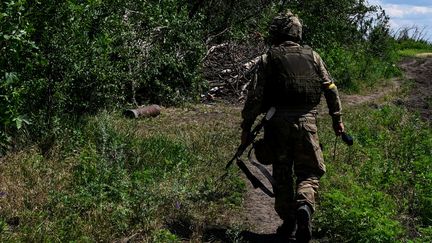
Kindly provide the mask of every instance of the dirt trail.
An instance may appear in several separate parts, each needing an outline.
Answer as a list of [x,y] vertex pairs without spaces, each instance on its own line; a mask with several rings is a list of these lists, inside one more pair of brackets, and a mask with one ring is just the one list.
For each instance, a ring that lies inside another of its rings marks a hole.
[[418,111],[423,118],[428,121],[432,121],[432,58],[431,54],[422,54],[418,56],[424,58],[409,58],[401,62],[400,66],[406,74],[406,78],[412,81],[412,85],[411,90],[409,96],[405,102],[405,104],[410,110],[414,111]]
[[[252,226],[250,230],[261,237],[267,237],[266,241],[272,241],[273,235],[277,228],[282,222],[276,213],[273,207],[275,200],[269,197],[260,190],[252,187],[250,183],[247,183],[247,190],[245,202],[245,217],[248,224]],[[347,95],[341,94],[341,98],[343,105],[345,108],[379,100],[387,94],[396,90],[400,87],[400,81],[395,79],[390,82],[390,84],[375,92],[365,95]],[[250,169],[268,188],[272,188],[265,177],[260,173],[258,169],[252,166],[249,166]],[[325,109],[325,105],[320,106],[321,114],[326,114]],[[272,169],[271,166],[266,167],[271,173]],[[246,240],[254,241],[254,238]],[[325,104],[325,101],[320,103]]]
[[365,95],[349,95],[341,94],[341,100],[343,107],[347,107],[354,106],[377,101],[384,97],[388,94],[392,92],[396,91],[400,88],[401,84],[401,80],[397,79],[392,79],[387,85],[375,91]]
[[[260,189],[255,189],[247,182],[247,192],[245,200],[245,217],[247,224],[251,226],[249,237],[244,237],[246,241],[253,242],[271,242],[276,240],[274,234],[278,226],[282,223],[278,216],[273,209],[274,200],[266,195]],[[406,74],[406,78],[414,81],[411,94],[404,103],[411,109],[420,111],[422,116],[430,120],[432,115],[431,109],[432,105],[432,58],[417,58],[407,59],[400,63],[400,66]],[[372,102],[377,102],[388,94],[396,91],[400,88],[401,80],[394,79],[386,86],[376,91],[366,95],[347,95],[341,94],[342,103],[345,109],[349,107]],[[265,183],[267,187],[271,188],[265,177],[260,174],[257,169],[250,166],[251,171],[263,182]],[[271,166],[267,166],[268,169],[271,173]],[[325,115],[325,112],[320,113]]]

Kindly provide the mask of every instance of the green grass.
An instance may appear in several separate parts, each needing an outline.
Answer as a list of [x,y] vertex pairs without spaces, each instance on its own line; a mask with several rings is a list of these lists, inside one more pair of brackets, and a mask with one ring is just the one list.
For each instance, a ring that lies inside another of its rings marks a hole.
[[[63,138],[52,151],[50,157],[43,157],[37,148],[32,147],[17,153],[10,154],[0,162],[0,191],[7,194],[0,198],[2,209],[0,213],[0,241],[94,241],[119,240],[131,237],[136,240],[152,242],[180,241],[182,236],[171,234],[168,226],[180,222],[195,230],[190,238],[197,237],[208,222],[215,224],[226,222],[232,217],[220,215],[235,215],[243,199],[244,183],[236,173],[232,173],[223,182],[218,179],[223,173],[224,164],[232,154],[238,139],[238,111],[219,106],[225,113],[213,113],[205,106],[198,106],[193,109],[165,109],[160,117],[154,119],[128,120],[118,116],[114,113],[102,113],[95,117],[89,118],[86,125],[74,131],[70,138]],[[19,218],[19,225],[15,227],[10,221]],[[218,118],[210,121],[210,117]]]
[[[355,145],[350,148],[339,143],[336,161],[332,159],[333,149],[326,149],[325,154],[328,171],[322,181],[319,212],[316,220],[317,226],[317,234],[328,237],[336,242],[391,242],[412,240],[414,238],[420,242],[430,239],[430,230],[432,214],[431,194],[432,174],[432,131],[429,125],[424,122],[416,115],[410,113],[403,108],[389,103],[381,105],[349,108],[345,116],[345,122],[348,129],[355,139]],[[329,128],[329,124],[325,122],[322,140],[329,145],[334,138]]]
[[[180,242],[185,239],[200,240],[207,225],[223,225],[232,230],[234,239],[243,226],[240,215],[245,186],[236,168],[224,182],[218,180],[223,173],[224,165],[233,153],[239,140],[240,108],[226,105],[193,105],[183,108],[163,109],[161,116],[151,119],[128,120],[113,112],[103,112],[86,120],[85,125],[70,125],[64,129],[64,137],[59,139],[49,153],[43,156],[38,147],[32,147],[10,154],[0,161],[0,242],[29,241],[112,241],[126,239],[148,242]],[[320,136],[328,171],[321,181],[318,210],[314,220],[316,237],[326,237],[332,242],[428,242],[432,237],[432,149],[432,132],[430,126],[404,108],[393,104],[391,100],[404,94],[392,93],[373,104],[367,104],[345,108],[344,120],[347,128],[356,141],[352,148],[339,143],[335,161],[333,155],[334,136],[328,117],[320,119]],[[180,230],[172,225],[181,225]],[[19,224],[14,223],[18,218]]]
[[321,54],[323,59],[328,67],[332,76],[335,80],[338,87],[348,93],[361,93],[368,92],[380,86],[387,79],[401,75],[400,70],[394,65],[394,61],[398,58],[390,52],[388,57],[378,57],[371,54],[371,50],[367,50],[363,48],[351,48],[347,49],[336,45],[335,46],[326,50],[316,50]]
[[412,57],[424,55],[429,54],[432,56],[432,48],[430,49],[403,49],[398,51],[398,54],[402,57]]
[[402,57],[411,57],[418,56],[420,57],[431,56],[427,54],[432,53],[432,44],[429,43],[425,41],[417,41],[410,39],[406,39],[408,40],[401,41],[397,43],[397,51],[399,56]]

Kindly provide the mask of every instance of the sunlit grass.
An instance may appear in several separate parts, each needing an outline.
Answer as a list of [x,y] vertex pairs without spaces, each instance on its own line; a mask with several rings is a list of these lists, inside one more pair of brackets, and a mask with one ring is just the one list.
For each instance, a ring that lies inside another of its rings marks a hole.
[[401,49],[403,50],[399,50],[398,53],[401,57],[432,57],[432,49]]
[[[164,108],[159,118],[128,120],[115,113],[103,112],[87,119],[87,124],[57,146],[49,158],[43,156],[35,146],[9,155],[0,162],[0,221],[0,241],[114,241],[129,239],[146,242],[179,242],[185,237],[198,241],[207,225],[223,225],[228,228],[234,225],[241,225],[241,208],[245,187],[238,173],[233,173],[224,181],[218,180],[224,172],[225,163],[232,155],[239,141],[240,106],[218,104],[214,105],[193,105],[181,108]],[[432,214],[431,195],[432,174],[431,161],[432,133],[429,126],[421,121],[418,117],[392,102],[400,94],[396,91],[382,98],[357,106],[346,107],[344,119],[347,130],[355,138],[355,146],[348,147],[339,142],[333,159],[334,136],[328,116],[320,117],[319,124],[321,141],[328,170],[321,182],[319,205],[315,219],[315,237],[326,237],[336,242],[369,240],[375,242],[390,242],[414,239],[420,241],[432,238],[429,228]],[[169,227],[177,222],[190,230],[187,236]],[[72,144],[72,148],[65,149],[69,141],[81,141]],[[416,239],[411,232],[421,232]]]
[[171,108],[162,110],[162,115],[156,118],[130,120],[113,113],[104,112],[94,117],[88,117],[86,126],[75,129],[80,129],[75,136],[62,138],[64,142],[58,143],[67,146],[67,141],[82,141],[69,148],[58,148],[51,158],[44,157],[36,147],[16,153],[9,154],[0,164],[0,189],[1,193],[0,230],[0,241],[82,241],[121,240],[132,236],[136,240],[144,241],[175,242],[182,237],[169,234],[167,229],[178,221],[194,229],[189,237],[199,237],[206,224],[228,224],[235,221],[233,212],[238,211],[243,198],[244,184],[235,171],[223,181],[219,180],[224,171],[225,164],[234,151],[238,141],[239,117],[239,108],[223,105],[195,105],[188,108]]

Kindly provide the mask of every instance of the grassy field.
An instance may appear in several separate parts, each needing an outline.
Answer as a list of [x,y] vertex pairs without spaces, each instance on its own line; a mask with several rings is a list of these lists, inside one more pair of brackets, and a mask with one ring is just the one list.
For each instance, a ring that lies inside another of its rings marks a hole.
[[[354,146],[349,148],[341,144],[338,147],[336,159],[331,158],[333,152],[329,149],[325,151],[328,173],[323,179],[319,215],[317,219],[317,235],[327,236],[336,241],[365,242],[390,242],[414,240],[420,242],[426,242],[430,240],[431,196],[430,188],[432,176],[432,170],[430,166],[432,159],[432,132],[428,124],[422,122],[417,115],[409,113],[405,108],[387,102],[379,105],[374,104],[350,109],[345,119],[346,124],[350,132],[354,137],[356,142]],[[321,134],[324,141],[330,141],[332,136],[330,130]]]
[[[192,105],[179,108],[164,109],[158,118],[132,120],[124,118],[117,112],[104,112],[63,128],[63,135],[49,152],[42,153],[38,146],[30,146],[23,150],[9,154],[0,160],[0,242],[30,241],[77,241],[82,242],[131,240],[149,242],[176,242],[186,238],[196,242],[207,240],[205,231],[209,225],[221,225],[231,230],[233,240],[242,240],[237,238],[239,231],[246,227],[241,220],[241,210],[245,189],[245,185],[236,167],[224,181],[218,180],[224,172],[225,164],[233,154],[239,141],[239,127],[241,107],[221,103],[212,105]],[[349,132],[355,138],[355,146],[348,147],[339,142],[335,158],[333,159],[334,136],[327,115],[320,119],[319,126],[328,171],[322,180],[319,209],[315,219],[314,235],[318,238],[325,237],[334,242],[426,242],[432,241],[432,149],[432,132],[429,125],[421,120],[418,115],[409,112],[397,101],[407,93],[402,89],[363,104],[345,107],[344,121]],[[409,81],[402,86],[409,86]]]
[[89,117],[85,127],[73,127],[64,131],[65,137],[46,156],[42,156],[37,147],[30,147],[22,151],[10,154],[0,161],[0,175],[1,206],[0,215],[0,241],[99,241],[128,239],[152,242],[174,241],[181,237],[173,235],[168,229],[181,226],[189,230],[183,230],[184,237],[199,238],[203,233],[204,225],[225,223],[231,221],[231,216],[237,214],[242,201],[242,193],[245,189],[243,181],[234,172],[223,181],[219,180],[226,162],[232,154],[238,141],[239,109],[221,105],[212,106],[200,105],[187,108],[171,109],[164,109],[160,117],[153,119],[131,120],[123,118],[116,113],[104,112],[95,117]]
[[402,57],[410,57],[414,56],[421,57],[431,57],[432,55],[432,50],[428,49],[404,49],[399,51],[398,50],[398,54]]

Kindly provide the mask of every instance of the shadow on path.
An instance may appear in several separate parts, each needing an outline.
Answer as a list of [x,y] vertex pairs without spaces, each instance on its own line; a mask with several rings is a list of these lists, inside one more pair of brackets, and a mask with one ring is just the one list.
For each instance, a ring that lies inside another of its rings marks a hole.
[[[204,242],[234,242],[257,243],[292,243],[296,242],[295,240],[289,241],[279,238],[276,234],[256,233],[249,231],[244,231],[235,233],[235,231],[230,229],[222,228],[214,228],[205,230],[203,237]],[[310,243],[328,243],[330,242],[327,237],[322,236],[318,238],[313,237]]]
[[282,242],[278,237],[276,234],[259,234],[248,231],[243,231],[241,234],[242,239],[246,242],[254,243],[263,242],[268,242],[272,243],[277,242]]
[[207,242],[242,242],[259,243],[266,242],[272,243],[281,242],[276,234],[262,234],[256,233],[249,231],[243,231],[239,233],[229,229],[221,228],[215,228],[211,229],[207,229],[203,236],[203,240]]

